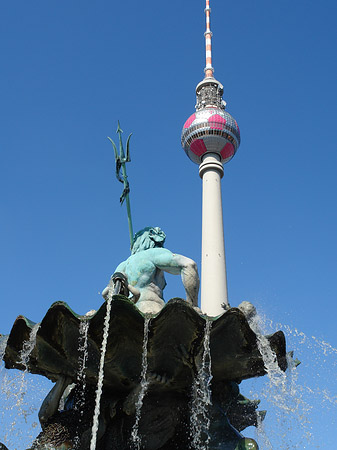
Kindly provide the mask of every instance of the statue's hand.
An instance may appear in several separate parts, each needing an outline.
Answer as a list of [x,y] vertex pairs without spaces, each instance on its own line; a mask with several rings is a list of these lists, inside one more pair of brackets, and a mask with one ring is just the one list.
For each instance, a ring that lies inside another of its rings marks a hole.
[[128,289],[133,295],[132,299],[131,299],[135,304],[139,300],[140,296],[141,295],[140,290],[129,284],[128,285]]
[[102,297],[106,300],[107,300],[109,291],[109,286],[107,286],[102,292]]

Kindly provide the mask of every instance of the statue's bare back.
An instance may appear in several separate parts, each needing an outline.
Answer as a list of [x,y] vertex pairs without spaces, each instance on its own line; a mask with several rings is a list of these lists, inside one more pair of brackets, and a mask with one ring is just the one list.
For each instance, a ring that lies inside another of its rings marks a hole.
[[[129,258],[118,265],[115,272],[120,272],[124,274],[128,281],[128,288],[133,296],[132,298],[139,310],[145,313],[157,313],[161,310],[165,303],[163,297],[163,291],[166,285],[164,272],[176,275],[180,274],[185,288],[187,302],[196,307],[198,306],[199,277],[196,264],[193,260],[182,255],[176,254],[162,247],[165,239],[165,235],[160,228],[155,228],[149,227],[142,230],[135,235],[135,244],[133,248],[133,253]],[[136,240],[141,238],[141,244]]]

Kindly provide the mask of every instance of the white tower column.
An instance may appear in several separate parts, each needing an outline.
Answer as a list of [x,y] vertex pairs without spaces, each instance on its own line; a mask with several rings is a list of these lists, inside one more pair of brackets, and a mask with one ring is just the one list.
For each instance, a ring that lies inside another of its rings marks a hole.
[[202,244],[201,289],[201,308],[202,312],[210,316],[216,316],[224,312],[222,304],[228,305],[227,284],[225,254],[223,224],[222,202],[221,193],[221,179],[224,173],[223,165],[218,154],[214,153],[207,153],[199,167],[199,174],[202,179],[203,190],[202,211]]

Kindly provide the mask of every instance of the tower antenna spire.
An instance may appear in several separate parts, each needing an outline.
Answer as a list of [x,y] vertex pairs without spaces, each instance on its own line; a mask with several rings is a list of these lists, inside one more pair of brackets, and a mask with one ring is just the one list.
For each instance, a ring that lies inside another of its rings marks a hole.
[[217,316],[229,308],[227,285],[222,206],[221,179],[224,174],[223,165],[232,159],[240,144],[240,132],[236,121],[225,109],[226,103],[223,99],[223,85],[213,77],[214,70],[212,66],[212,47],[211,43],[212,33],[210,27],[210,0],[206,0],[206,29],[205,33],[206,55],[205,78],[196,86],[196,111],[188,118],[183,127],[181,138],[182,146],[190,159],[199,165],[199,174],[202,179],[203,186],[202,217],[202,250],[201,273],[201,310],[208,315]]
[[210,0],[206,0],[206,6],[205,10],[206,18],[206,30],[204,34],[205,38],[206,56],[206,65],[204,70],[205,72],[205,77],[208,78],[213,78],[214,69],[212,66],[212,33],[210,27],[210,15],[211,11],[210,4]]

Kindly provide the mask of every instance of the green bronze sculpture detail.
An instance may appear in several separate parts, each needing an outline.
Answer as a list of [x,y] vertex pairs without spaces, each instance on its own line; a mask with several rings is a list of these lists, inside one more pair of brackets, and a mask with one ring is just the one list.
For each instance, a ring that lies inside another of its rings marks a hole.
[[[98,377],[98,364],[107,305],[105,301],[97,312],[88,316],[78,316],[64,302],[57,302],[50,307],[41,322],[36,335],[36,341],[26,365],[22,363],[20,356],[25,341],[29,339],[34,323],[21,316],[16,319],[7,342],[4,357],[6,368],[24,370],[47,377],[56,383],[42,404],[39,415],[42,430],[28,450],[90,450],[93,414]],[[175,298],[170,300],[159,314],[148,321],[148,368],[147,375],[148,389],[143,401],[139,429],[143,450],[183,450],[191,448],[190,421],[192,384],[202,360],[206,319],[200,315],[183,300]],[[212,402],[209,406],[210,428],[209,450],[258,450],[255,441],[243,437],[241,431],[263,419],[265,412],[257,410],[258,401],[245,399],[239,392],[239,381],[265,374],[264,362],[257,346],[257,338],[244,315],[238,308],[232,308],[214,321],[209,336],[212,359]],[[142,359],[145,318],[130,300],[121,295],[115,295],[111,303],[111,319],[104,370],[104,380],[96,450],[135,450],[130,438],[135,421],[137,396],[142,368]],[[286,343],[282,331],[266,337],[282,371],[287,367]],[[87,341],[88,358],[85,369],[85,382],[77,376],[84,348],[73,344],[79,341],[84,320],[88,324]]]
[[125,199],[127,211],[130,240],[130,246],[132,249],[133,243],[133,230],[131,213],[130,198],[129,196],[130,188],[126,171],[126,163],[131,162],[129,145],[132,134],[128,136],[126,144],[126,155],[124,152],[123,144],[121,136],[123,132],[118,121],[118,127],[116,132],[119,136],[119,154],[117,148],[117,147],[111,138],[109,136],[108,138],[112,144],[114,150],[116,166],[116,176],[117,180],[123,183],[124,187],[120,200],[121,206]]
[[[55,384],[41,405],[39,418],[42,430],[28,450],[89,450],[99,374],[98,369],[104,325],[107,317],[110,322],[108,330],[96,450],[134,450],[135,446],[130,440],[136,419],[136,407],[141,387],[145,336],[146,340],[146,376],[147,388],[138,422],[143,450],[183,450],[191,448],[191,424],[192,386],[203,360],[206,324],[211,320],[203,315],[198,307],[199,276],[196,263],[191,259],[164,248],[166,234],[158,227],[146,227],[133,235],[129,193],[130,189],[126,171],[126,163],[131,161],[129,146],[131,135],[127,138],[125,154],[122,141],[122,131],[118,121],[119,151],[110,137],[115,156],[117,179],[125,185],[119,203],[126,202],[131,248],[131,255],[119,264],[102,294],[107,300],[98,310],[82,316],[76,314],[63,302],[54,303],[41,322],[28,360],[24,364],[20,358],[25,342],[29,341],[35,324],[22,316],[18,317],[6,342],[3,359],[7,369],[17,369],[46,376]],[[208,450],[259,450],[255,440],[242,437],[241,431],[250,426],[257,426],[264,418],[266,411],[257,411],[259,401],[246,399],[240,392],[239,384],[242,380],[265,375],[266,369],[252,325],[257,311],[252,304],[246,301],[237,308],[230,308],[223,314],[213,319],[208,338],[212,372],[211,391],[212,402],[205,407],[210,421]],[[181,276],[187,300],[173,298],[165,305],[163,291],[166,285],[164,272]],[[286,370],[290,354],[286,355],[286,344],[283,332],[278,332],[266,338],[281,370]],[[79,362],[85,350],[87,355],[83,378],[79,378]],[[83,336],[83,324],[87,325],[85,349],[76,344]],[[7,450],[0,442],[0,449]],[[144,334],[146,322],[148,332]]]
[[[131,255],[129,258],[118,265],[115,271],[124,274],[128,281],[128,289],[132,296],[132,300],[141,312],[155,314],[159,312],[165,304],[163,297],[163,291],[166,285],[164,274],[165,272],[175,275],[181,275],[186,294],[186,301],[192,306],[197,308],[198,304],[199,278],[196,263],[191,259],[179,254],[173,253],[170,250],[163,248],[166,236],[164,232],[158,227],[146,227],[135,234]],[[103,297],[108,296],[109,286],[103,290]]]
[[[120,199],[120,203],[126,202],[130,240],[131,256],[125,261],[119,264],[115,271],[119,281],[121,281],[119,274],[126,277],[124,294],[127,289],[133,301],[141,312],[155,314],[159,312],[164,305],[163,293],[166,283],[164,276],[164,272],[176,275],[180,273],[186,293],[186,301],[194,307],[198,309],[199,278],[196,263],[185,256],[173,253],[163,247],[166,235],[159,227],[146,227],[133,236],[133,231],[130,202],[130,188],[126,171],[126,163],[131,161],[129,145],[131,134],[127,138],[125,154],[122,139],[122,130],[118,121],[117,133],[119,137],[119,153],[116,145],[110,137],[108,138],[112,144],[114,150],[116,166],[116,178],[125,186]],[[106,298],[116,278],[113,274],[108,287],[103,290],[103,297]]]

